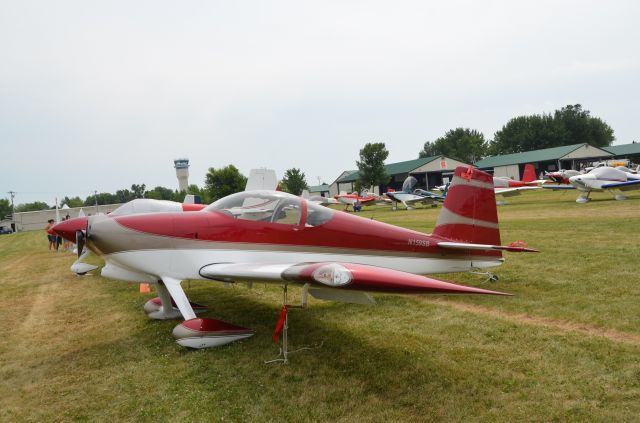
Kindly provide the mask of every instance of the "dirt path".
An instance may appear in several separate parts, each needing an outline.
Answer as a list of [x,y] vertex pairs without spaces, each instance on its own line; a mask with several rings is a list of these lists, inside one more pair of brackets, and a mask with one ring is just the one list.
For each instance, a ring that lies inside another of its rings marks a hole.
[[456,310],[487,316],[510,321],[515,323],[539,326],[553,329],[565,332],[572,332],[579,333],[591,336],[597,336],[605,338],[614,342],[624,343],[636,346],[640,346],[640,335],[611,329],[601,328],[582,323],[552,319],[543,317],[533,316],[506,312],[476,305],[453,302],[439,299],[424,299],[424,301],[435,304],[452,308]]

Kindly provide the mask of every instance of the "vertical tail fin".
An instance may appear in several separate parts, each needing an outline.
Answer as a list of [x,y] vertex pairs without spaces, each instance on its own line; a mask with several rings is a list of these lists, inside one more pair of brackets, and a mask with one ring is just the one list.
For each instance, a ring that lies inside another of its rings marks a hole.
[[531,182],[536,180],[537,178],[536,177],[535,168],[533,164],[526,164],[524,168],[523,176],[522,178],[522,182]]
[[492,176],[472,167],[462,167],[456,169],[440,214],[432,234],[447,239],[470,243],[496,245],[500,245],[500,237],[493,180]]

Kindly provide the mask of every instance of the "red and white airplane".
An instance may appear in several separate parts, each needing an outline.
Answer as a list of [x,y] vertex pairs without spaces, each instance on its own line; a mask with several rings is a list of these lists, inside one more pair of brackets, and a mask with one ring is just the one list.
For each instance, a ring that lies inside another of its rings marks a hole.
[[341,204],[345,205],[347,210],[348,206],[352,206],[359,202],[363,205],[374,204],[380,199],[376,196],[372,195],[364,195],[362,196],[357,193],[350,194],[342,193],[333,197]]
[[421,274],[460,272],[497,266],[503,263],[502,251],[524,252],[535,251],[519,245],[501,246],[492,176],[473,168],[458,167],[455,172],[448,194],[432,234],[426,234],[336,211],[310,203],[299,197],[276,191],[245,191],[220,199],[199,212],[178,212],[93,216],[85,220],[67,220],[55,226],[54,230],[67,239],[78,240],[80,253],[85,245],[106,262],[101,275],[111,279],[155,284],[160,296],[144,305],[150,318],[175,318],[174,304],[185,321],[175,327],[173,334],[180,345],[195,348],[212,347],[251,336],[253,331],[213,319],[196,317],[196,312],[204,309],[190,304],[180,284],[184,279],[197,279],[230,282],[255,281],[304,286],[304,291],[318,298],[364,303],[374,301],[366,292],[507,295],[498,292],[464,286],[423,276]]
[[535,167],[531,164],[527,164],[524,169],[522,181],[513,180],[507,177],[493,177],[493,181],[495,189],[495,194],[503,198],[504,199],[497,202],[498,205],[503,205],[507,204],[504,198],[519,195],[525,190],[538,189],[542,183],[547,182],[544,180],[536,180]]

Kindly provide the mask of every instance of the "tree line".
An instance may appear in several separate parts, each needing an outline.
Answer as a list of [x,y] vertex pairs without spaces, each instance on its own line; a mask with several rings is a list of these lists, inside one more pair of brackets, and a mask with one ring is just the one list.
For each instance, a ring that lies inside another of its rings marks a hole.
[[[443,155],[468,163],[474,163],[485,157],[584,143],[599,147],[610,146],[615,139],[613,129],[601,119],[593,116],[579,104],[565,106],[549,114],[536,114],[516,117],[511,119],[499,130],[494,135],[493,140],[486,140],[482,133],[474,129],[459,127],[448,131],[442,136],[432,141],[426,141],[418,156],[420,158]],[[389,154],[384,143],[368,143],[360,152],[360,160],[356,161],[359,171],[358,186],[367,187],[385,185],[391,179],[384,171],[384,162]]]

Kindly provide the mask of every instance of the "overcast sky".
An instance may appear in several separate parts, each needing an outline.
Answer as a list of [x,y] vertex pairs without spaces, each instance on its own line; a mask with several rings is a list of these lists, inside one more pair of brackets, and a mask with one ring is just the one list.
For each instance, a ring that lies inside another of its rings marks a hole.
[[16,190],[16,204],[40,200],[53,205],[55,196],[87,196],[94,190],[111,193],[135,183],[178,188],[172,160],[181,156],[191,159],[190,182],[202,186],[208,168],[235,164],[245,176],[254,167],[274,168],[280,178],[286,169],[296,167],[305,172],[309,185],[333,181],[343,170],[354,169],[359,150],[366,142],[385,142],[390,152],[388,162],[415,159],[425,140],[433,140],[458,125],[482,131],[488,140],[513,116],[553,111],[565,105],[579,103],[613,127],[618,145],[640,140],[640,3],[636,1],[315,1],[50,1],[0,0],[0,199]]

